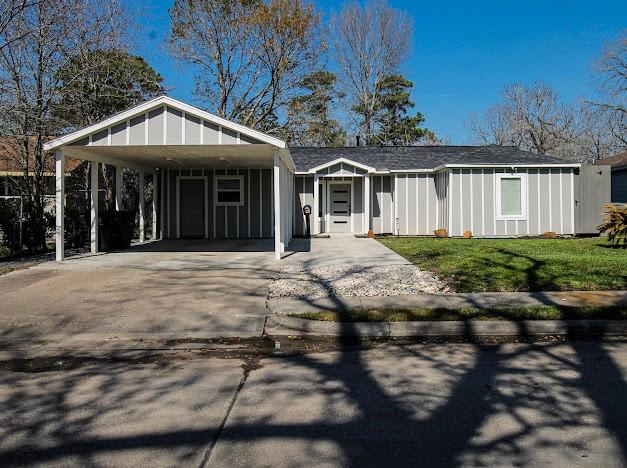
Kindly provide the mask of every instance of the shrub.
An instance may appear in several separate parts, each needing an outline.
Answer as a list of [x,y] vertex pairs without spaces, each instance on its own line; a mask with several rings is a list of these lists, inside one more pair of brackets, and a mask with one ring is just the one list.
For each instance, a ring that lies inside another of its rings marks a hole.
[[627,246],[627,206],[620,206],[611,204],[607,204],[605,207],[606,211],[603,216],[604,222],[597,227],[597,228],[601,234],[606,233],[610,242],[618,244],[623,244],[623,247]]
[[19,238],[19,216],[20,212],[19,201],[18,199],[0,199],[0,242],[4,248],[5,255],[13,255],[20,251]]

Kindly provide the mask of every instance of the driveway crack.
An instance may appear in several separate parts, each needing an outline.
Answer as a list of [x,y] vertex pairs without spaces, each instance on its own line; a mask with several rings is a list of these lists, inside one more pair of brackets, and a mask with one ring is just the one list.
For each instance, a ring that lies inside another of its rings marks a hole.
[[237,401],[239,395],[244,386],[251,371],[258,367],[257,360],[252,360],[243,364],[243,375],[233,395],[218,429],[213,436],[207,449],[199,465],[200,468],[205,468],[209,467],[212,454],[223,432],[229,417]]

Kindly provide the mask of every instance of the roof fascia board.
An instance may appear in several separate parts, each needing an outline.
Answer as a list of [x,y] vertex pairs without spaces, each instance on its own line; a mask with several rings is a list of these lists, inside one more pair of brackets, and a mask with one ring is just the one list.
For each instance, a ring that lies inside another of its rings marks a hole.
[[377,170],[373,167],[359,163],[355,161],[342,157],[341,157],[310,169],[309,168],[309,173],[314,173],[318,171],[332,166],[336,164],[342,163],[346,163],[358,168],[365,170],[369,173],[373,173]]
[[135,116],[165,105],[210,122],[233,130],[245,135],[256,139],[280,148],[287,148],[287,144],[283,141],[236,123],[229,121],[167,96],[162,96],[153,99],[110,117],[98,123],[50,141],[44,144],[44,150],[49,151],[59,147],[79,140],[89,135],[127,120]]
[[555,163],[553,164],[545,163],[539,164],[445,164],[435,167],[432,171],[437,171],[450,168],[520,168],[550,168],[555,167],[578,168],[583,165],[579,163]]
[[284,147],[286,148],[278,148],[280,157],[286,164],[290,170],[294,173],[296,173],[296,167],[288,147]]
[[391,170],[387,172],[394,173],[430,173],[434,172],[435,169],[406,169],[400,170],[396,169],[398,170]]

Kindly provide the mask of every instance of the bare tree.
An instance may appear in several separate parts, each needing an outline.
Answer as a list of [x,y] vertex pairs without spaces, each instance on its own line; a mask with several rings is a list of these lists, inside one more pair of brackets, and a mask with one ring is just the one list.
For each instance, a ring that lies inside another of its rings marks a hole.
[[619,153],[627,148],[627,143],[625,140],[627,137],[624,132],[624,122],[619,121],[620,114],[609,110],[598,105],[585,101],[581,102],[577,113],[578,129],[577,142],[576,140],[577,151],[582,161],[593,162]]
[[169,42],[175,56],[197,68],[196,94],[212,106],[219,116],[256,128],[272,132],[277,124],[277,117],[294,95],[303,77],[315,69],[322,46],[319,25],[320,18],[311,6],[300,0],[272,0],[267,3],[256,0],[201,0],[193,2],[185,0],[176,0],[170,11],[172,30]]
[[599,78],[600,86],[609,96],[623,101],[620,106],[625,112],[624,101],[627,91],[627,29],[615,42],[611,43],[606,46],[603,54],[596,64],[596,68],[599,73]]
[[516,146],[524,150],[566,158],[573,158],[578,131],[575,111],[571,107],[561,101],[558,94],[545,83],[537,82],[533,86],[527,87],[517,83],[505,87],[502,92],[502,102],[488,108],[481,117],[473,116],[467,121],[467,126],[476,141],[481,144],[492,144]]
[[365,140],[370,141],[373,131],[372,127],[374,115],[379,98],[380,86],[383,79],[398,72],[401,61],[406,56],[411,39],[412,25],[410,17],[402,11],[389,7],[385,0],[369,0],[365,5],[355,2],[346,3],[342,10],[331,18],[331,36],[333,40],[335,58],[341,71],[339,75],[343,89],[350,99],[350,105],[359,119],[357,123]]
[[[42,0],[0,0],[0,35],[3,35],[10,27],[14,20],[20,16],[25,10],[39,3]],[[4,36],[2,41],[0,41],[0,49],[1,49],[20,39],[31,31],[22,31],[21,34],[8,37]]]
[[596,76],[598,87],[602,94],[602,99],[588,103],[593,109],[595,115],[607,124],[608,138],[613,139],[618,145],[616,152],[627,149],[627,30],[616,41],[607,45],[601,57],[595,64]]
[[[19,180],[21,194],[25,197],[28,210],[28,222],[32,229],[32,238],[27,240],[31,249],[44,249],[46,230],[44,213],[45,173],[51,166],[43,149],[44,140],[64,128],[64,123],[53,116],[52,111],[55,102],[60,98],[59,71],[71,58],[83,54],[87,55],[87,51],[117,44],[120,36],[120,22],[123,16],[120,5],[116,0],[48,0],[31,4],[20,12],[0,35],[0,43],[10,44],[0,50],[0,129],[3,140],[10,148],[21,167],[24,175]],[[82,73],[80,66],[77,73]],[[85,67],[92,65],[86,62]]]

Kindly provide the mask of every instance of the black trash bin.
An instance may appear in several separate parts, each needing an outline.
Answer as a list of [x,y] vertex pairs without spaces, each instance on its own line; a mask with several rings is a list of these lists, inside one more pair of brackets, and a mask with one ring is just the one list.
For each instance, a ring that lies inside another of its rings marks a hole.
[[115,228],[113,232],[113,244],[115,249],[126,249],[130,248],[132,239],[133,237],[135,216],[134,212],[128,211],[119,211],[115,213]]
[[100,251],[109,251],[122,249],[126,249],[130,247],[133,234],[134,218],[134,213],[127,211],[107,211],[99,213],[99,247]]
[[99,231],[98,239],[99,247],[99,251],[110,251],[114,249],[112,242],[112,212],[105,211],[103,212],[99,212],[99,221],[98,225]]

